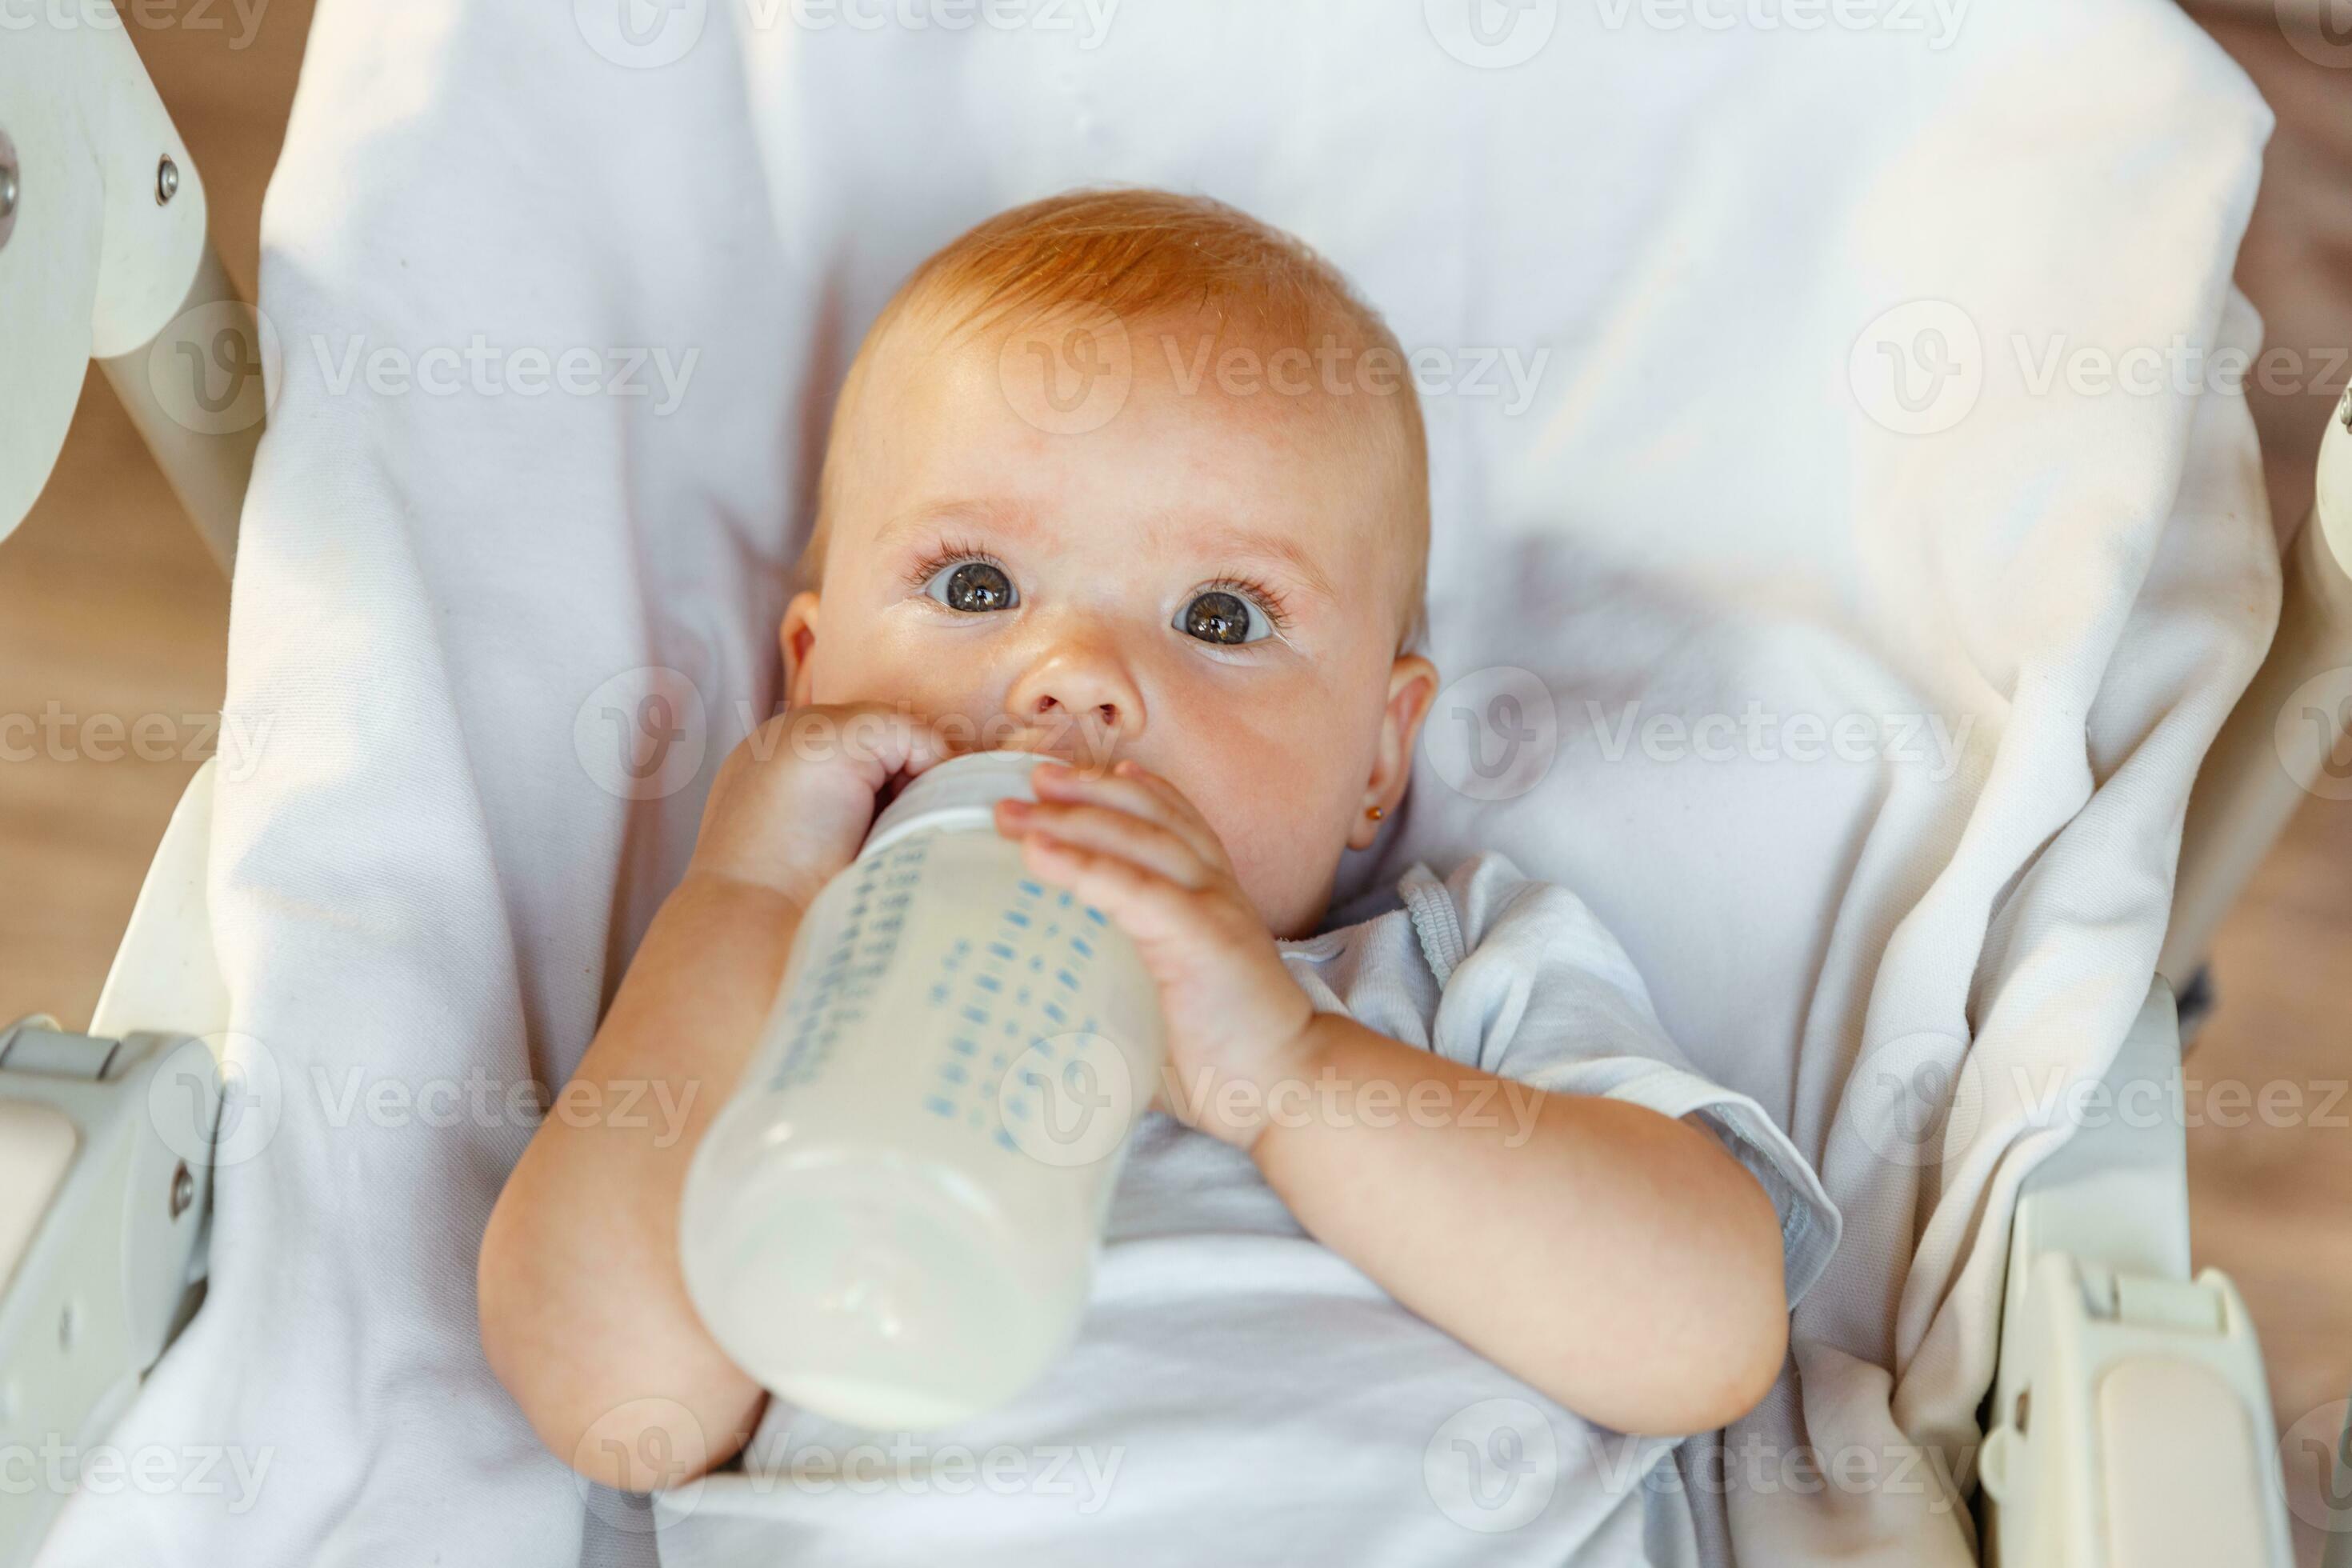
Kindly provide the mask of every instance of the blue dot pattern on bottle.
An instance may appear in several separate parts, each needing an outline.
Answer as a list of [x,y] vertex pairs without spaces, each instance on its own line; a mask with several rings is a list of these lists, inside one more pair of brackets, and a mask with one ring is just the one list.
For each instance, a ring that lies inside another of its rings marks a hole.
[[[924,1105],[934,1114],[982,1130],[1001,1150],[1020,1152],[1010,1127],[1040,1120],[1053,1086],[1036,1082],[1033,1050],[1052,1065],[1057,1056],[1055,1036],[1067,1032],[1069,1014],[1057,1001],[1042,1001],[1036,989],[1020,981],[1026,973],[1051,973],[1065,988],[1075,990],[1096,949],[1083,938],[1066,931],[1057,915],[1075,900],[1024,878],[999,918],[1000,930],[975,952],[962,943],[942,958],[932,987],[936,1007],[954,1007],[960,1020],[973,1026],[949,1037]],[[967,1067],[978,1056],[977,1034],[993,1026],[1005,1044],[989,1055],[985,1067]],[[1030,1080],[1005,1084],[1004,1074],[1024,1068]]]
[[[832,948],[815,956],[788,1006],[786,1024],[790,1040],[768,1088],[779,1090],[806,1082],[821,1072],[843,1032],[863,1019],[877,985],[896,956],[908,901],[928,855],[928,844],[918,837],[883,855],[857,860],[845,875],[853,878],[852,899]],[[945,1003],[944,989],[934,986],[935,1000]]]
[[[927,1111],[978,1131],[1005,1152],[1020,1151],[1005,1124],[1040,1118],[1053,1086],[1034,1080],[1004,1088],[1003,1076],[1032,1047],[1052,1063],[1058,1056],[1053,1037],[1070,1032],[1068,1009],[1022,983],[1007,1001],[1008,981],[1030,974],[1047,977],[1065,993],[1076,993],[1097,952],[1096,942],[1064,926],[1062,911],[1072,910],[1099,927],[1108,924],[1101,911],[1024,878],[999,918],[1001,931],[982,947],[959,939],[939,956],[922,992],[928,1007],[942,1015],[940,1053],[922,1101]],[[789,1045],[769,1086],[776,1090],[807,1081],[823,1070],[837,1040],[862,1019],[897,960],[908,902],[929,857],[929,836],[918,836],[850,868],[852,900],[831,949],[816,958],[788,1007]],[[982,1061],[980,1039],[992,1027],[1007,1042]],[[1078,1032],[1094,1033],[1097,1022],[1089,1016]]]

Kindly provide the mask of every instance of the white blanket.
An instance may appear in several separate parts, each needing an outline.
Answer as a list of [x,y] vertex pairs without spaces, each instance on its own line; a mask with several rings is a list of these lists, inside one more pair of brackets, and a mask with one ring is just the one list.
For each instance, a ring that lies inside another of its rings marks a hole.
[[577,1492],[486,1373],[473,1330],[472,1253],[490,1201],[531,1128],[498,1089],[564,1079],[683,854],[710,770],[772,695],[772,634],[834,377],[869,315],[918,257],[989,211],[1083,181],[1203,188],[1296,230],[1337,259],[1419,351],[1435,484],[1433,651],[1450,677],[1404,819],[1355,876],[1491,847],[1578,889],[1626,943],[1694,1061],[1782,1118],[1846,1215],[1845,1245],[1796,1318],[1793,1367],[1764,1408],[1685,1465],[1715,1555],[1959,1563],[1973,1548],[1955,1499],[1992,1361],[2007,1205],[2054,1134],[2025,1136],[2021,1092],[2101,1070],[2142,996],[2162,932],[2180,814],[2197,760],[2265,642],[2277,591],[2249,423],[2216,351],[2256,332],[2227,286],[2268,116],[2232,66],[2162,0],[1412,4],[1312,0],[944,7],[822,3],[581,0],[572,7],[327,0],[266,215],[262,304],[284,352],[236,580],[229,706],[267,743],[257,770],[221,787],[213,891],[220,949],[271,1134],[221,1178],[212,1300],[114,1441],[270,1455],[257,1503],[191,1487],[78,1499],[46,1563],[566,1563],[642,1546],[643,1511]]

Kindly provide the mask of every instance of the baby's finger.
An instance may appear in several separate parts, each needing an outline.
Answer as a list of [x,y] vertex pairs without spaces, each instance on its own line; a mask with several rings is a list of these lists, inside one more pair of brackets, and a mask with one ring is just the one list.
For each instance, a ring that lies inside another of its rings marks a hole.
[[1039,831],[1066,844],[1124,858],[1185,889],[1205,886],[1213,873],[1191,843],[1167,826],[1109,805],[1047,800],[1034,803],[1009,799],[997,804],[999,831],[1013,837]]
[[1141,784],[1164,804],[1176,822],[1193,824],[1217,844],[1222,854],[1223,846],[1206,818],[1193,803],[1170,780],[1131,761],[1122,761],[1115,766],[1114,774]]
[[1138,777],[1125,773],[1083,771],[1056,762],[1041,764],[1032,774],[1033,784],[1041,798],[1072,801],[1090,801],[1115,806],[1132,815],[1168,826],[1175,816],[1163,797]]
[[873,702],[806,708],[785,715],[791,725],[786,742],[800,758],[822,762],[830,754],[849,763],[877,790],[893,776],[917,776],[956,753],[930,720],[903,709]]
[[1089,801],[1110,805],[1166,828],[1186,842],[1202,860],[1213,868],[1229,868],[1229,858],[1214,831],[1173,787],[1132,763],[1122,763],[1110,773],[1086,773],[1056,764],[1042,765],[1032,778],[1041,800]]
[[1187,889],[1127,859],[1063,841],[1043,832],[1030,832],[1020,838],[1024,866],[1040,879],[1065,889],[1100,910],[1132,940],[1145,943],[1165,941],[1198,928],[1192,896]]

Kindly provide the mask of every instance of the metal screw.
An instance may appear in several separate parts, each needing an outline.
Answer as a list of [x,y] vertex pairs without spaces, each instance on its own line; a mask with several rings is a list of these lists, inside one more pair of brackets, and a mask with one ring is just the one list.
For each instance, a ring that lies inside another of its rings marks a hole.
[[170,1216],[175,1221],[186,1213],[194,1201],[195,1186],[191,1172],[185,1163],[178,1163],[172,1182],[170,1200]]
[[2027,1435],[2031,1406],[2030,1387],[2020,1391],[2014,1403],[2013,1426],[2021,1438]]
[[179,172],[173,160],[168,155],[163,155],[159,162],[156,186],[158,205],[166,205],[173,198],[179,189],[180,180]]
[[5,131],[0,131],[0,247],[5,247],[12,234],[20,195],[20,174],[16,148]]

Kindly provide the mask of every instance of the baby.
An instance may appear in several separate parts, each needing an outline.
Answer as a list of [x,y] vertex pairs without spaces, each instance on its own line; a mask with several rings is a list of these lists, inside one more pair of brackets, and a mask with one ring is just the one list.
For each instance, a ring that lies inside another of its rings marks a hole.
[[[488,1360],[548,1447],[587,1478],[631,1491],[661,1489],[665,1561],[1155,1560],[1493,1560],[1501,1536],[1529,1561],[1632,1557],[1691,1537],[1664,1436],[1714,1429],[1753,1407],[1780,1372],[1790,1302],[1823,1263],[1838,1221],[1801,1158],[1751,1101],[1697,1078],[1663,1035],[1636,972],[1579,900],[1488,856],[1438,879],[1418,867],[1356,924],[1326,926],[1339,869],[1399,806],[1438,676],[1415,652],[1430,516],[1423,422],[1396,340],[1334,271],[1296,241],[1217,203],[1146,190],[1073,194],[1001,215],[948,246],[908,279],[865,339],[836,408],[803,584],[780,626],[787,705],[719,772],[688,873],[659,911],[577,1074],[591,1084],[667,1082],[692,1113],[684,1137],[553,1118],[529,1146],[491,1219],[480,1255],[479,1307]],[[1159,990],[1170,1068],[1119,1183],[1085,1330],[1066,1361],[1012,1406],[949,1431],[877,1439],[770,1399],[704,1331],[680,1281],[677,1215],[689,1159],[751,1049],[812,896],[850,861],[892,784],[975,743],[1046,752],[1035,801],[998,810],[1032,874],[1097,906],[1134,940]]]

